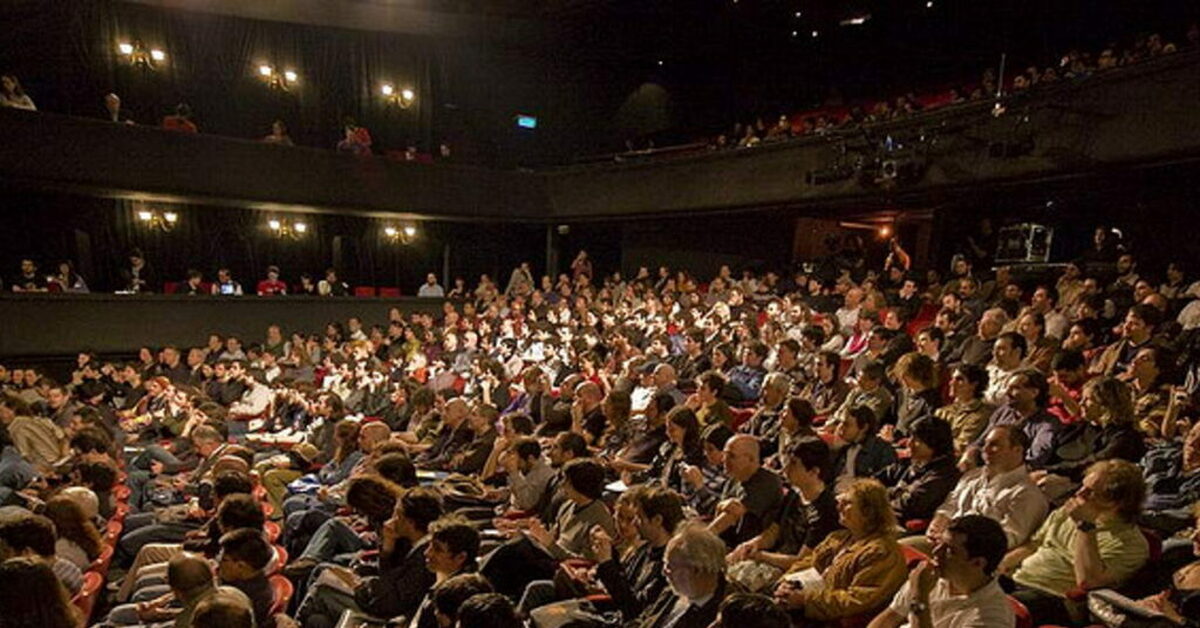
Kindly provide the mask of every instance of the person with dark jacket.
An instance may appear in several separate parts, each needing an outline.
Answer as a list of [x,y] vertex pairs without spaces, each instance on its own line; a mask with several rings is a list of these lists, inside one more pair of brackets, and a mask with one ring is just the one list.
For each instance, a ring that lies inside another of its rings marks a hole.
[[888,466],[875,475],[888,488],[889,499],[897,519],[903,522],[911,520],[929,520],[956,485],[960,475],[954,455],[953,437],[951,427],[946,421],[932,417],[925,417],[910,425],[911,436],[908,442],[910,458],[907,464],[900,462]]
[[664,553],[672,532],[683,518],[682,498],[672,490],[654,487],[641,492],[636,498],[638,534],[645,542],[618,564],[612,550],[612,539],[602,532],[593,533],[592,546],[598,561],[596,576],[605,587],[623,618],[630,620],[637,617],[658,598],[667,585],[663,570]]
[[703,525],[684,526],[667,544],[664,569],[669,586],[634,620],[625,624],[628,628],[707,628],[715,619],[728,588],[725,576],[725,543]]
[[842,493],[856,478],[869,477],[896,461],[895,449],[876,434],[878,420],[874,411],[866,405],[854,406],[837,425],[836,437],[839,442],[832,469],[837,493]]

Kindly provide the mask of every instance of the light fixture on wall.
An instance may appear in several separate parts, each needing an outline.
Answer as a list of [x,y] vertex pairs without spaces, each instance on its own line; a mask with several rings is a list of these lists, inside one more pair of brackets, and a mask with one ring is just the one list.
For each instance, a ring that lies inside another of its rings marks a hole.
[[418,230],[415,225],[408,224],[399,227],[392,225],[386,225],[383,230],[384,235],[390,242],[401,244],[408,244],[414,241],[418,234]]
[[267,227],[275,238],[298,240],[308,233],[308,227],[307,223],[298,220],[294,221],[287,219],[272,218],[267,220]]
[[135,207],[135,215],[139,223],[148,229],[157,231],[168,232],[172,230],[178,222],[179,216],[177,212],[160,210],[144,206]]
[[136,39],[131,42],[118,42],[118,52],[129,60],[129,63],[135,67],[151,70],[156,69],[157,65],[166,61],[166,53],[160,48],[147,48],[141,40]]
[[384,83],[381,87],[381,92],[387,104],[396,106],[402,109],[406,109],[412,106],[415,101],[415,92],[410,88],[396,89],[391,83]]
[[298,84],[298,74],[293,70],[278,71],[275,67],[267,64],[260,64],[257,69],[257,75],[266,82],[269,87],[280,91],[290,91],[291,88]]

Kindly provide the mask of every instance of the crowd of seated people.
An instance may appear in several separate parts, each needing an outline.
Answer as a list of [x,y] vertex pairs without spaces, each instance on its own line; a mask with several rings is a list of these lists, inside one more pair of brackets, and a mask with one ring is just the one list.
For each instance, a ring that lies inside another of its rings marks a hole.
[[136,359],[118,364],[84,353],[64,384],[31,367],[0,368],[0,569],[21,583],[0,588],[0,625],[353,626],[395,624],[416,627],[616,625],[644,628],[721,625],[998,626],[1088,623],[1095,607],[1123,613],[1157,613],[1180,625],[1194,625],[1197,579],[1189,533],[1200,496],[1200,422],[1196,418],[1200,289],[1173,263],[1160,284],[1105,230],[1056,278],[1026,286],[957,258],[947,282],[895,266],[880,274],[846,253],[791,275],[720,272],[704,285],[684,271],[595,276],[584,255],[559,282],[518,267],[506,291],[487,281],[437,314],[389,312],[386,323],[334,322],[318,336],[273,325],[257,343],[212,335],[204,346],[141,348]]
[[[821,107],[808,111],[781,115],[773,121],[759,117],[748,123],[738,122],[729,130],[716,136],[708,143],[712,149],[746,148],[883,121],[902,119],[920,112],[963,103],[982,101],[992,98],[998,93],[999,79],[994,69],[988,68],[972,84],[921,93],[911,91],[890,100],[881,100],[852,105],[834,99]],[[1078,80],[1117,68],[1133,65],[1145,60],[1200,47],[1200,25],[1194,24],[1188,28],[1180,45],[1170,41],[1157,33],[1141,36],[1123,46],[1114,42],[1097,53],[1074,49],[1065,52],[1061,57],[1029,65],[1022,71],[1010,72],[1004,78],[1003,93],[1014,94],[1065,81]]]

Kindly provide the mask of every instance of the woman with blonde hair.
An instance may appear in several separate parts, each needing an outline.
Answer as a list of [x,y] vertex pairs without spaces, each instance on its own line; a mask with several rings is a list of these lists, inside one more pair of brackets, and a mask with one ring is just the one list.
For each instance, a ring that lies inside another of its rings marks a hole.
[[1140,461],[1146,450],[1144,435],[1137,430],[1131,387],[1115,377],[1101,377],[1089,381],[1084,387],[1081,402],[1083,420],[1067,426],[1060,433],[1053,457],[1042,473],[1034,477],[1042,484],[1055,481],[1042,478],[1048,473],[1065,478],[1073,484],[1078,484],[1091,463],[1119,458],[1135,463]]
[[[897,522],[889,501],[886,488],[875,479],[858,479],[845,492],[837,496],[839,519],[845,529],[834,532],[793,564],[775,591],[776,601],[790,611],[799,624],[829,622],[869,616],[888,603],[907,577],[906,562],[896,539]],[[823,586],[805,585],[819,580]]]

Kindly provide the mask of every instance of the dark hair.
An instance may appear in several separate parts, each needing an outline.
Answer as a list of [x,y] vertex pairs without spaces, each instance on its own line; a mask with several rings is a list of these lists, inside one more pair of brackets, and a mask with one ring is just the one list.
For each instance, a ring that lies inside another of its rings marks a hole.
[[221,498],[235,494],[242,493],[250,494],[253,490],[253,482],[249,475],[240,471],[228,470],[222,472],[216,476],[213,482],[213,490],[216,497]]
[[108,453],[110,450],[111,441],[104,438],[107,434],[102,430],[89,426],[78,431],[70,440],[70,448],[81,454],[104,453]]
[[7,584],[0,588],[0,614],[4,626],[48,628],[75,628],[80,624],[77,612],[71,603],[67,592],[51,568],[46,563],[30,557],[16,557],[4,561],[0,566],[0,578]]
[[811,427],[816,414],[815,409],[809,401],[800,397],[792,397],[787,400],[786,405],[789,412],[801,428],[807,427]]
[[1001,525],[993,519],[982,515],[972,514],[954,518],[949,524],[947,530],[953,534],[960,534],[965,537],[964,544],[968,558],[985,558],[984,573],[989,576],[993,574],[1008,550],[1007,536]]
[[869,360],[859,368],[859,373],[860,377],[865,376],[876,381],[883,382],[886,377],[886,367],[880,360]]
[[351,479],[346,490],[346,502],[350,507],[364,515],[370,520],[377,522],[382,522],[389,518],[394,510],[397,499],[403,489],[399,486],[379,476],[371,475],[365,475]]
[[79,504],[67,496],[59,495],[48,500],[45,505],[44,514],[53,524],[58,538],[69,540],[79,546],[84,552],[89,560],[94,560],[99,557],[104,546],[102,537],[96,527],[95,523],[88,519],[87,515]]
[[869,406],[863,405],[858,405],[849,409],[848,415],[853,417],[860,430],[874,435],[878,427],[879,418]]
[[445,544],[449,552],[453,555],[466,553],[466,563],[470,564],[478,555],[480,544],[480,536],[478,531],[464,520],[458,517],[451,516],[439,519],[430,525],[429,532],[433,540]]
[[1015,349],[1024,357],[1027,353],[1028,349],[1026,339],[1021,335],[1014,331],[1001,333],[997,338],[996,342],[1007,339],[1013,347]]
[[1081,352],[1073,350],[1064,349],[1056,352],[1051,361],[1051,370],[1056,371],[1061,370],[1072,371],[1084,366],[1085,362],[1084,356]]
[[702,441],[712,445],[718,449],[723,449],[726,443],[735,433],[723,423],[718,422],[712,424],[705,428],[702,434]]
[[197,605],[193,614],[192,623],[193,628],[253,628],[255,624],[255,618],[251,607],[228,595],[218,594],[207,596]]
[[945,339],[945,335],[942,329],[931,325],[921,330],[918,335],[921,333],[927,334],[931,340],[940,344],[943,343]]
[[113,462],[101,462],[87,462],[77,465],[76,470],[80,479],[80,483],[92,488],[97,493],[110,491],[116,482],[118,475],[118,470]]
[[246,564],[252,569],[261,570],[265,568],[275,556],[274,550],[267,541],[261,531],[249,528],[241,528],[225,534],[219,540],[221,550],[225,556]]
[[427,532],[431,524],[443,515],[443,506],[440,493],[434,489],[422,487],[406,490],[399,498],[398,507],[403,510],[404,516],[412,522],[417,529],[423,532]]
[[755,628],[790,628],[792,624],[788,614],[770,598],[764,595],[751,593],[734,593],[725,599],[720,606],[720,628],[737,628],[751,626]]
[[470,598],[476,595],[484,593],[492,593],[493,589],[488,580],[479,574],[470,573],[457,575],[446,580],[433,589],[432,596],[436,611],[451,619],[456,618],[460,607]]
[[934,451],[934,458],[946,455],[952,455],[954,451],[954,440],[951,426],[947,421],[931,416],[926,416],[920,418],[910,426],[911,436],[919,440]]
[[683,498],[673,490],[655,486],[650,486],[639,492],[636,496],[636,503],[648,520],[658,515],[662,517],[662,526],[668,533],[672,532],[685,517],[683,510]]
[[651,398],[650,405],[654,406],[660,415],[664,415],[674,409],[677,405],[674,397],[670,394],[665,392],[657,393]]
[[1128,313],[1133,315],[1137,318],[1141,319],[1148,327],[1153,328],[1157,327],[1162,321],[1162,316],[1160,310],[1153,306],[1138,303],[1130,307]]
[[563,432],[557,437],[560,441],[559,446],[562,451],[571,453],[577,458],[586,457],[589,453],[586,441],[581,434],[573,432]]
[[529,457],[540,458],[541,454],[541,446],[536,438],[526,436],[516,439],[511,446],[511,450],[522,460],[529,458]]
[[265,518],[261,505],[248,493],[237,493],[225,497],[218,508],[217,517],[218,524],[222,529],[229,530],[248,528],[261,531],[264,526]]
[[532,417],[525,413],[511,413],[504,416],[503,420],[507,422],[507,430],[517,434],[526,435],[534,434],[535,426]]
[[50,557],[55,555],[55,546],[56,538],[54,524],[46,517],[23,512],[18,514],[7,516],[0,520],[0,540],[4,541],[9,547],[19,553],[30,549],[42,557]]
[[974,364],[963,362],[958,365],[955,369],[960,374],[970,383],[974,385],[974,398],[979,399],[988,387],[989,377],[987,371],[982,367]]
[[517,617],[512,603],[504,594],[488,592],[475,594],[461,603],[457,612],[458,628],[520,628],[524,625]]
[[686,452],[701,449],[701,428],[698,419],[693,411],[685,406],[679,406],[672,409],[667,415],[666,420],[684,429],[684,436],[682,450]]
[[403,487],[412,487],[417,486],[419,482],[417,477],[416,468],[407,454],[400,452],[386,454],[378,458],[374,464],[374,471],[385,479]]
[[789,446],[787,453],[792,462],[799,462],[806,470],[818,469],[822,478],[827,478],[832,461],[831,451],[829,446],[823,439],[809,436],[798,439]]
[[1049,384],[1044,374],[1035,368],[1025,368],[1018,371],[1016,375],[1025,378],[1027,384],[1037,390],[1036,403],[1038,407],[1044,408],[1048,405],[1049,399]]
[[1028,453],[1031,445],[1031,441],[1029,437],[1019,425],[1013,424],[1007,424],[994,427],[991,429],[1004,429],[1007,436],[1007,440],[1010,446],[1020,447],[1022,451]]
[[590,499],[598,499],[602,497],[606,481],[604,467],[590,458],[570,460],[563,468],[563,476],[573,489]]
[[718,396],[723,389],[728,380],[723,374],[715,370],[710,370],[703,373],[697,378],[698,384],[714,391]]

